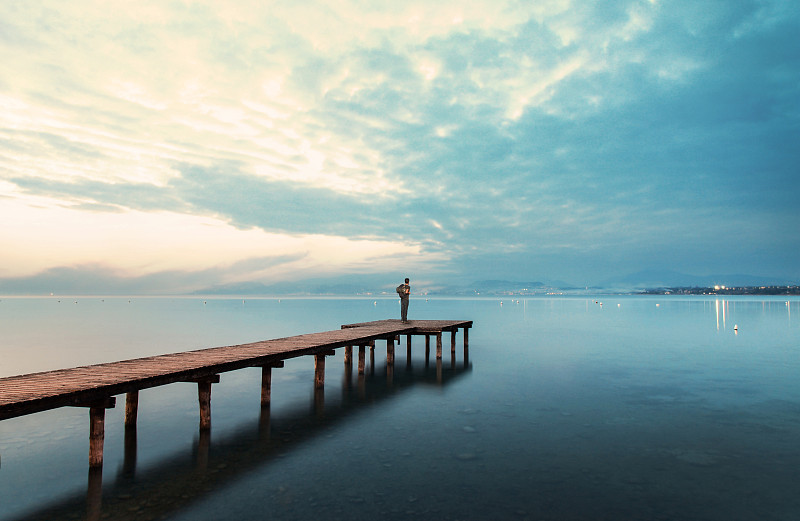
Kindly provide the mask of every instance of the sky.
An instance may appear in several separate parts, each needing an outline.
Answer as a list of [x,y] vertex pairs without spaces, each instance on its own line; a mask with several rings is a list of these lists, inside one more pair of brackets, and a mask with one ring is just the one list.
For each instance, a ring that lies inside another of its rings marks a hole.
[[669,270],[693,275],[744,274],[800,282],[800,43],[800,5],[794,0],[620,0],[330,1],[40,0],[0,4],[0,293],[61,291],[179,293],[217,287],[307,280],[382,280],[392,289],[404,276],[427,286],[491,279],[596,284],[643,270]]

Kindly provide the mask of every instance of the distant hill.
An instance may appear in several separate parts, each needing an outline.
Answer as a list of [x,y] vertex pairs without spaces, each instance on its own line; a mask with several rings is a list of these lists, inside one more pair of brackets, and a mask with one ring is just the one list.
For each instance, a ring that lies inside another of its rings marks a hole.
[[[394,289],[405,275],[401,273],[378,273],[326,276],[309,279],[276,282],[267,284],[258,281],[202,286],[200,280],[213,280],[213,275],[203,278],[190,273],[161,273],[130,279],[102,267],[85,266],[70,268],[58,268],[33,276],[11,279],[0,279],[0,295],[34,295],[63,294],[105,295],[160,294],[159,289],[168,286],[200,289],[187,293],[194,295],[343,295],[379,295],[394,296]],[[572,294],[624,293],[673,288],[689,288],[722,286],[735,287],[749,286],[753,287],[797,285],[800,281],[744,274],[728,274],[694,275],[671,270],[645,270],[608,279],[592,286],[575,286],[563,281],[546,279],[489,279],[466,282],[452,279],[436,280],[432,277],[426,281],[412,280],[413,295],[466,296]]]
[[521,295],[539,295],[557,290],[563,288],[567,284],[556,285],[539,281],[520,281],[498,280],[482,280],[463,285],[455,285],[445,286],[430,292],[430,294],[453,295],[508,295],[512,294]]
[[785,279],[742,274],[715,274],[699,276],[668,270],[644,270],[624,276],[605,280],[601,285],[606,288],[619,288],[640,289],[678,287],[705,287],[717,285],[738,286],[772,286],[789,284],[793,282]]
[[[249,283],[228,284],[207,288],[193,292],[195,294],[218,295],[256,295],[345,295],[386,294],[393,295],[396,281],[388,277],[384,277],[319,279],[285,282],[271,284]],[[483,280],[462,285],[458,284],[444,285],[415,285],[412,280],[412,287],[415,294],[444,295],[473,295],[542,294],[558,288],[555,286],[538,281]]]

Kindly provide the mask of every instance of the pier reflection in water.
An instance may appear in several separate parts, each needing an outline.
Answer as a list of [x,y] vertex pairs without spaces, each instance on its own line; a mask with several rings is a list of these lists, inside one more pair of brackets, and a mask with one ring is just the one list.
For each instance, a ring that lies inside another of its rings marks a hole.
[[135,426],[126,427],[124,437],[124,459],[114,480],[103,482],[103,467],[90,468],[86,493],[67,498],[16,519],[20,521],[74,518],[97,519],[162,519],[187,508],[242,476],[267,465],[273,460],[314,441],[333,426],[349,421],[375,404],[396,397],[417,386],[445,387],[473,370],[468,358],[458,362],[454,356],[448,361],[426,357],[425,362],[409,359],[400,367],[389,364],[375,365],[375,347],[371,346],[369,366],[362,372],[354,370],[352,363],[344,363],[341,399],[326,405],[324,389],[314,387],[310,407],[284,411],[280,415],[272,414],[269,405],[262,406],[257,418],[250,424],[243,424],[232,434],[216,439],[210,429],[200,429],[189,454],[176,454],[141,472],[137,469],[137,432]]

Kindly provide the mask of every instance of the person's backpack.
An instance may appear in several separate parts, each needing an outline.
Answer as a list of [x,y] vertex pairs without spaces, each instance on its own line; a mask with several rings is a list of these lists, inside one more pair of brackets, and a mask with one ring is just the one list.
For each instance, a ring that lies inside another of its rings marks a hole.
[[398,295],[402,297],[405,293],[404,284],[402,284],[397,286],[396,291],[398,294]]

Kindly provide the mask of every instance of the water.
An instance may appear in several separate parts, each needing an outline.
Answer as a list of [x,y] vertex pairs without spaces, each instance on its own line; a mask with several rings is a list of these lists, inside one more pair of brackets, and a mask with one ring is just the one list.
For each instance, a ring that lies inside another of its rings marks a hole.
[[[447,333],[442,365],[425,358],[423,338],[415,336],[409,365],[403,337],[390,381],[386,376],[385,343],[380,341],[362,382],[345,372],[342,349],[328,359],[324,396],[314,398],[312,357],[293,359],[273,371],[272,406],[267,414],[259,409],[260,369],[223,373],[212,394],[212,430],[209,438],[199,435],[196,385],[183,382],[141,392],[136,440],[126,439],[122,420],[124,396],[106,416],[105,461],[102,476],[88,474],[88,414],[85,409],[66,408],[0,422],[0,519],[298,519],[431,519],[594,520],[601,519],[792,520],[800,518],[800,300],[783,298],[602,297],[508,299],[412,299],[409,318],[474,320],[467,362],[458,336],[455,362],[450,357]],[[338,328],[341,324],[395,317],[400,309],[396,299],[307,299],[82,298],[0,300],[0,376],[259,340]]]

